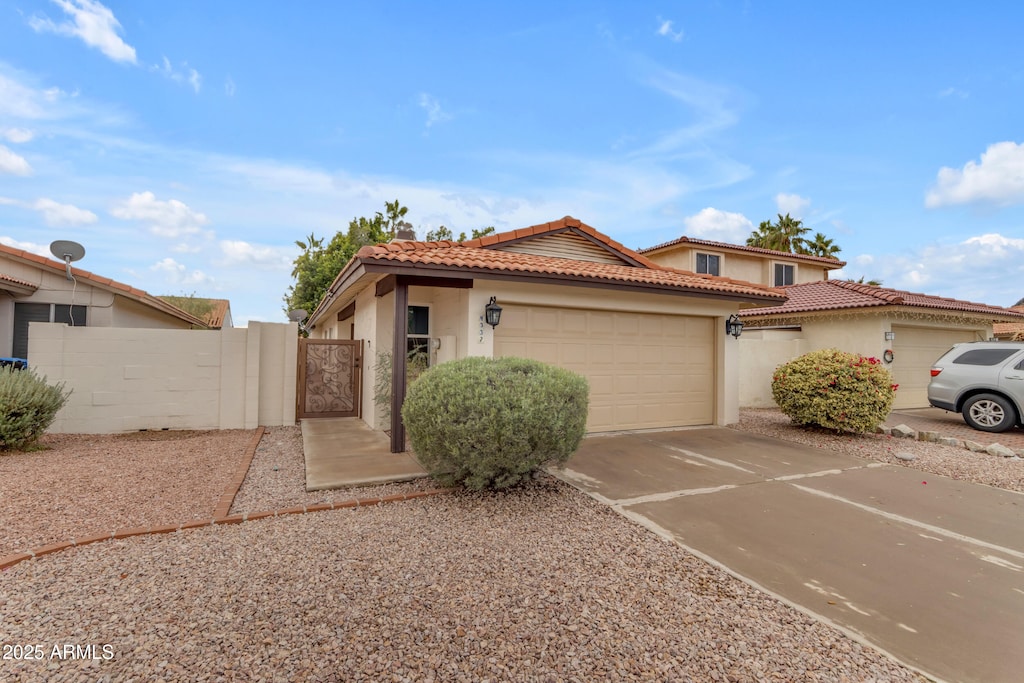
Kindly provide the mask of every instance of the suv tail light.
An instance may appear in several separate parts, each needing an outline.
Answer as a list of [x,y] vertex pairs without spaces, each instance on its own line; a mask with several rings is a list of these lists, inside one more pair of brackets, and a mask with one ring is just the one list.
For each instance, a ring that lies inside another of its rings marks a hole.
[[942,372],[943,368],[939,367],[933,367],[930,371],[931,377],[936,377]]

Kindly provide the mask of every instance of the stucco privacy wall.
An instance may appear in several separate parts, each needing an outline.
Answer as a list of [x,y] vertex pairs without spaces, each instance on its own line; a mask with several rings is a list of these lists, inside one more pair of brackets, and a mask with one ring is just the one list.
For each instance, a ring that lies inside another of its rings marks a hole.
[[70,327],[62,324],[32,323],[29,329],[29,349],[33,367],[51,382],[63,381],[74,391],[49,431],[59,433],[113,433],[143,429],[232,429],[295,424],[297,345],[296,324],[249,323],[249,327],[218,330],[161,330],[153,329]]

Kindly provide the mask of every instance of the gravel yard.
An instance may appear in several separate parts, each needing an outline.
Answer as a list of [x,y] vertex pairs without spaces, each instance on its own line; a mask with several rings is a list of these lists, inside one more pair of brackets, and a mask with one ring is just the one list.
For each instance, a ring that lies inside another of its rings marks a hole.
[[211,516],[240,460],[253,433],[242,429],[208,432],[170,431],[139,432],[115,435],[44,435],[40,442],[46,450],[0,455],[0,557],[53,543],[121,529],[178,522]]
[[[274,681],[495,680],[893,681],[922,679],[872,650],[757,591],[616,514],[567,485],[545,476],[528,486],[502,494],[453,493],[387,505],[312,513],[91,544],[27,561],[0,573],[0,645],[38,645],[42,660],[0,659],[0,679],[17,681],[174,680]],[[85,534],[74,525],[76,515],[91,530],[171,523],[210,515],[245,450],[251,431],[116,437],[47,436],[51,451],[0,457],[4,539],[9,551]],[[879,436],[843,437],[797,428],[776,411],[745,411],[737,428],[898,464],[894,453],[914,452],[912,468],[1022,490],[1023,463],[940,445]],[[300,431],[291,427],[267,429],[231,512],[250,512],[434,488],[428,480],[343,491],[304,492]],[[79,646],[78,657],[53,656],[64,645]]]

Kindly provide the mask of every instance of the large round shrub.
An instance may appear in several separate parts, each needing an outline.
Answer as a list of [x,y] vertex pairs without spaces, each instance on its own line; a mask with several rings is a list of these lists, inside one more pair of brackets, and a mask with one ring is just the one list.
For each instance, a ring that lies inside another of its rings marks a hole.
[[30,369],[14,369],[12,365],[0,368],[0,451],[23,450],[31,446],[53,422],[57,412],[64,404],[71,391],[65,391],[63,384],[48,385],[45,377],[40,377]]
[[589,388],[586,379],[573,372],[531,360],[516,358],[491,359],[472,357],[438,365],[427,370],[410,387],[402,409],[402,415],[412,447],[419,461],[432,476],[444,485],[462,484],[471,489],[500,489],[515,485],[548,464],[562,465],[575,452],[584,434],[588,410]]
[[773,375],[772,388],[773,398],[783,412],[798,424],[813,425],[838,431],[860,433],[872,430],[882,423],[889,414],[897,386],[893,384],[891,374],[881,364],[879,360],[833,349],[825,349],[808,353],[778,367]]

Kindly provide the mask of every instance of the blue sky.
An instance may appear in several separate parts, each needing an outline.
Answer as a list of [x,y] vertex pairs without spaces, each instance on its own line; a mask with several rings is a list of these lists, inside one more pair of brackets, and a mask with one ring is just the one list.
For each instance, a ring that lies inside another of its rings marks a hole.
[[888,286],[1006,306],[1024,297],[1024,45],[1020,38],[1024,7],[1016,3],[611,2],[419,3],[124,2],[85,0],[0,0],[0,242],[45,254],[52,239],[79,240],[88,252],[79,266],[155,293],[230,298],[235,320],[284,321],[282,304],[299,238],[345,230],[350,219],[384,209],[384,201],[400,199],[420,234],[443,223],[456,232],[489,225],[509,230],[572,215],[636,249],[685,235],[741,243],[760,221],[788,212],[841,245],[845,276],[881,279]]

